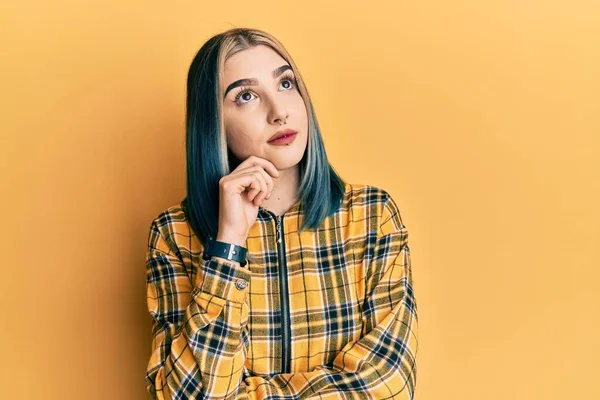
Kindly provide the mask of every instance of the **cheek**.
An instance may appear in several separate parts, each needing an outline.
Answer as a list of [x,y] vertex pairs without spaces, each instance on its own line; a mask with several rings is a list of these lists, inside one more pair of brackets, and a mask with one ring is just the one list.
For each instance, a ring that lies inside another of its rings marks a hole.
[[298,111],[298,115],[304,119],[306,119],[308,115],[308,113],[306,109],[306,106],[301,96],[298,96],[298,99],[294,106]]
[[245,120],[238,114],[233,113],[226,117],[224,122],[227,139],[228,143],[232,145],[236,145],[239,143],[243,143],[247,128],[245,124]]
[[247,110],[246,112],[242,111],[237,112],[233,112],[226,117],[225,122],[225,128],[227,133],[231,133],[232,136],[239,137],[241,141],[244,137],[246,141],[253,136],[261,127],[259,118],[253,110]]
[[256,153],[258,140],[257,142],[256,133],[260,131],[260,127],[255,123],[257,122],[244,118],[232,118],[226,121],[226,127],[225,125],[228,146],[237,158],[248,156],[247,155]]
[[240,127],[236,127],[233,131],[227,131],[227,141],[228,145],[235,153],[239,153],[245,148],[251,146],[251,141],[247,134]]

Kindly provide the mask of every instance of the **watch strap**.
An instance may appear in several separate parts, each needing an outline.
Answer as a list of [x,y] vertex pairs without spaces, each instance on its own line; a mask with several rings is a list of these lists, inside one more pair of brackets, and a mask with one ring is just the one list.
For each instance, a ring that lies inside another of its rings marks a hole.
[[239,262],[241,266],[245,266],[246,262],[247,250],[245,247],[230,243],[218,241],[211,236],[209,236],[204,247],[203,256],[203,260],[209,260],[213,256],[219,257],[234,261]]

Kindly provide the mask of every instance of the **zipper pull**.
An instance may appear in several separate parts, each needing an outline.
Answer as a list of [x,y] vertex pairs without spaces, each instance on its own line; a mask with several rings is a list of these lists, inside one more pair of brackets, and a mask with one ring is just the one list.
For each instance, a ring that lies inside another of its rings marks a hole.
[[281,243],[281,236],[280,232],[281,230],[281,216],[277,216],[277,223],[276,234],[276,238],[277,242]]

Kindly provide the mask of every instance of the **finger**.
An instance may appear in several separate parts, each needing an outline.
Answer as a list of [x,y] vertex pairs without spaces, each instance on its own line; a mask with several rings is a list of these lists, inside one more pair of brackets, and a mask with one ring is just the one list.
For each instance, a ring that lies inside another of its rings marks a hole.
[[252,200],[261,189],[260,183],[255,179],[253,175],[249,174],[243,176],[247,182],[245,190],[247,193],[246,197],[249,201],[253,201]]
[[253,182],[251,191],[249,191],[248,196],[248,201],[253,201],[263,192],[267,190],[267,185],[262,174],[257,169],[247,172],[247,176],[250,176]]
[[[266,191],[265,195],[263,196],[261,200],[265,198],[270,198],[274,185],[273,177],[264,169],[262,165],[258,164],[259,165],[249,165],[242,169],[236,169],[231,175],[235,176],[236,174],[240,174],[254,172],[260,172],[264,178],[265,182],[266,182],[267,186],[264,190]],[[258,195],[256,192],[252,192],[250,198],[254,200],[254,197]],[[274,171],[278,172],[277,170]]]
[[271,179],[269,175],[260,167],[256,167],[258,168],[258,170],[254,172],[257,174],[257,179],[261,180],[264,186],[262,191],[258,193],[254,201],[256,205],[260,205],[265,198],[270,194],[270,192],[268,180]]
[[265,173],[260,166],[258,171],[255,171],[255,175],[258,181],[259,180],[261,184],[261,191],[259,192],[254,200],[255,205],[260,205],[265,197],[268,193],[268,185],[264,176]]
[[267,186],[267,192],[264,197],[265,199],[269,199],[273,190],[274,186],[273,178],[263,169],[259,167],[259,170],[263,176],[266,182]]
[[261,191],[262,189],[261,183],[257,181],[252,174],[246,174],[229,174],[224,177],[219,181],[221,189],[226,193],[236,193],[241,194],[246,192],[250,195],[252,191]]
[[250,168],[249,167],[248,172],[253,172],[260,173],[263,179],[266,184],[266,186],[264,189],[265,193],[265,197],[267,197],[272,191],[274,186],[274,182],[272,177],[260,166],[254,166]]
[[280,173],[277,169],[274,164],[267,160],[253,155],[249,157],[241,163],[240,163],[236,169],[242,170],[257,165],[262,167],[272,176],[276,178],[280,177]]

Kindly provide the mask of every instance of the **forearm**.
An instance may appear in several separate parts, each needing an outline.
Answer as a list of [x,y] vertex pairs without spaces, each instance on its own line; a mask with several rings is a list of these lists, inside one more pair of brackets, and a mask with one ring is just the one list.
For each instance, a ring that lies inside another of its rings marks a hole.
[[348,343],[337,355],[332,366],[319,366],[311,372],[273,375],[267,379],[258,376],[246,377],[244,381],[249,399],[317,399],[362,398],[405,400],[413,399],[416,387],[416,362],[418,327],[414,299],[408,295],[398,302],[393,309],[373,330],[357,341]]
[[[184,398],[208,398],[221,399],[234,398],[242,377],[245,356],[242,333],[247,325],[248,309],[245,300],[248,285],[239,282],[249,282],[250,272],[229,261],[216,258],[204,262],[191,292],[191,301],[185,309],[183,320],[180,325],[170,324],[165,328],[164,321],[168,321],[170,315],[161,315],[160,321],[153,324],[156,333],[153,340],[153,352],[147,372],[147,380],[148,391],[157,399]],[[156,285],[149,285],[149,301],[150,309],[162,309],[166,305],[154,306],[150,297],[161,298],[150,293]],[[162,298],[162,302],[168,303],[168,299]]]

